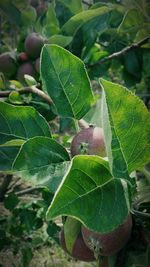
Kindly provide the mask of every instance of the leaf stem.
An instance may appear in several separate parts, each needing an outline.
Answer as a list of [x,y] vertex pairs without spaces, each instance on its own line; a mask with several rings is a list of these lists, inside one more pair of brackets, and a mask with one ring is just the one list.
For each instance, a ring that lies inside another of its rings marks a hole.
[[78,133],[80,130],[78,122],[76,119],[74,119],[74,123],[76,132]]

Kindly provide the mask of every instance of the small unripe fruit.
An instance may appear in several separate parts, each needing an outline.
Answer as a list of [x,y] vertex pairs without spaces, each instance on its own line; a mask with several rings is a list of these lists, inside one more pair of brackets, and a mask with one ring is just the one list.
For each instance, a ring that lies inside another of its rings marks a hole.
[[73,247],[72,254],[70,254],[67,250],[65,240],[64,234],[64,230],[62,230],[60,234],[60,244],[61,246],[64,250],[66,252],[69,254],[73,257],[79,260],[88,262],[93,261],[95,261],[95,259],[93,251],[90,250],[85,244],[82,237],[81,233],[81,231],[78,235],[75,242]]
[[75,135],[72,141],[71,146],[71,155],[72,157],[79,154],[96,155],[102,156],[102,157],[106,156],[105,146],[103,129],[99,127],[97,127],[91,126],[91,127],[81,130],[80,132]]
[[20,53],[19,53],[18,57],[18,61],[21,62],[25,62],[29,60],[28,54],[26,52],[22,52]]
[[24,82],[25,81],[24,76],[26,74],[31,75],[29,76],[35,77],[36,75],[36,73],[31,63],[29,62],[25,62],[27,63],[23,63],[18,69],[17,74],[17,78],[20,82]]
[[0,55],[0,72],[2,72],[5,76],[5,77],[9,79],[13,77],[15,74],[17,70],[17,66],[14,59],[11,56],[9,52],[7,52]]
[[82,233],[83,239],[86,245],[92,250],[99,253],[100,255],[105,256],[110,256],[116,253],[122,249],[128,241],[130,237],[132,228],[132,218],[130,214],[123,223],[118,227],[112,231],[107,233],[100,233],[94,232],[90,230],[84,226],[81,227],[81,231]]
[[39,57],[40,55],[41,50],[44,44],[44,40],[41,36],[36,33],[32,32],[34,33],[31,33],[26,37],[25,42],[25,49],[27,53],[31,58],[35,59]]
[[38,72],[36,73],[40,73],[40,58],[37,58],[35,62],[35,70]]

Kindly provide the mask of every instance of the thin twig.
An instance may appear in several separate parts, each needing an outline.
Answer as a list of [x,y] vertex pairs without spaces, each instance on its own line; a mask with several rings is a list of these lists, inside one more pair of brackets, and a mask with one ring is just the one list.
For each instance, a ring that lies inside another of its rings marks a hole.
[[134,209],[132,209],[133,213],[138,216],[138,215],[144,217],[150,218],[150,214],[148,213],[138,211]]
[[[19,94],[32,93],[33,93],[39,96],[44,99],[47,103],[52,104],[53,102],[51,98],[41,90],[35,87],[36,86],[32,86],[30,87],[25,87],[21,89],[17,90],[13,90],[15,91],[19,93]],[[0,97],[8,97],[11,92],[13,92],[12,90],[8,90],[6,91],[0,91]]]
[[145,44],[149,41],[150,37],[149,35],[148,37],[147,37],[140,41],[136,43],[131,44],[131,45],[126,47],[119,51],[112,54],[108,56],[103,58],[99,61],[94,64],[90,64],[89,67],[92,66],[103,63],[110,60],[121,56],[125,54],[131,50],[138,48]]
[[18,196],[21,196],[26,194],[31,193],[33,192],[41,189],[45,187],[42,186],[40,187],[28,188],[14,193]]

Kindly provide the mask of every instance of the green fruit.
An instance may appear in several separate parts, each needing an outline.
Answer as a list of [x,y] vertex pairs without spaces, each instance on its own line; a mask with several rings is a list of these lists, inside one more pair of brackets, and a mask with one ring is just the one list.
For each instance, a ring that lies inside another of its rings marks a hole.
[[132,228],[132,217],[130,214],[122,224],[112,231],[108,233],[100,233],[94,232],[84,226],[81,227],[81,230],[83,238],[84,241],[87,246],[96,253],[103,256],[110,256],[116,253],[123,248],[128,241],[130,237]]
[[39,57],[40,55],[41,50],[44,44],[44,40],[41,36],[36,33],[32,32],[34,33],[31,33],[26,37],[25,42],[25,49],[27,53],[31,58],[35,59]]
[[60,234],[60,244],[63,249],[73,257],[79,260],[88,262],[93,261],[95,261],[94,253],[86,246],[83,240],[81,232],[78,235],[74,243],[73,249],[71,254],[67,250],[65,241],[64,232],[63,228]]
[[17,80],[19,80],[21,82],[25,82],[24,75],[27,74],[35,78],[36,78],[36,72],[32,64],[33,63],[27,62],[25,63],[24,63],[18,68],[17,75]]
[[81,130],[80,132],[75,135],[72,141],[71,146],[71,155],[72,157],[79,154],[98,155],[103,157],[106,156],[105,146],[103,130],[102,128],[98,127],[91,126],[91,127]]
[[0,72],[2,72],[5,76],[5,77],[9,79],[13,77],[16,73],[17,69],[17,64],[16,66],[15,60],[14,60],[9,52],[7,52],[0,55]]

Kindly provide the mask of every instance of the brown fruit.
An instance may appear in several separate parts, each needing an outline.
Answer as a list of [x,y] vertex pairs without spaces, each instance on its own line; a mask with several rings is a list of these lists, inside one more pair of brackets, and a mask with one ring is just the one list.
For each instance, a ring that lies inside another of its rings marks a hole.
[[35,68],[38,73],[40,73],[40,58],[37,58],[35,62]]
[[106,156],[105,146],[103,129],[99,127],[97,127],[91,126],[91,127],[81,130],[80,132],[75,135],[72,141],[71,146],[71,155],[72,157],[79,154],[98,155],[103,157]]
[[105,256],[110,256],[116,253],[123,248],[128,241],[130,237],[132,228],[132,217],[130,214],[127,218],[119,227],[108,233],[100,233],[94,232],[88,229],[84,226],[81,227],[81,230],[83,238],[84,241],[87,246],[94,251],[98,252],[100,255]]
[[20,54],[19,52],[18,59],[20,62],[25,62],[29,60],[28,54],[25,52],[21,52]]
[[5,76],[5,77],[9,79],[13,77],[16,73],[17,69],[17,64],[16,66],[15,60],[14,60],[9,52],[7,52],[0,55],[0,72],[2,72]]
[[44,40],[41,36],[34,32],[32,33],[31,33],[26,37],[25,42],[25,49],[27,53],[31,58],[35,59],[39,57],[40,55],[41,50],[44,44]]
[[78,234],[77,238],[73,247],[72,254],[70,254],[67,250],[65,242],[64,232],[63,228],[60,234],[60,243],[61,247],[65,250],[64,251],[68,253],[73,257],[79,260],[88,262],[93,261],[95,261],[95,259],[93,251],[90,250],[85,244],[83,240],[81,232]]
[[36,77],[36,73],[31,63],[29,62],[25,62],[27,63],[23,63],[18,69],[17,74],[17,78],[20,82],[24,82],[25,81],[24,76],[26,74],[27,74],[33,77]]

